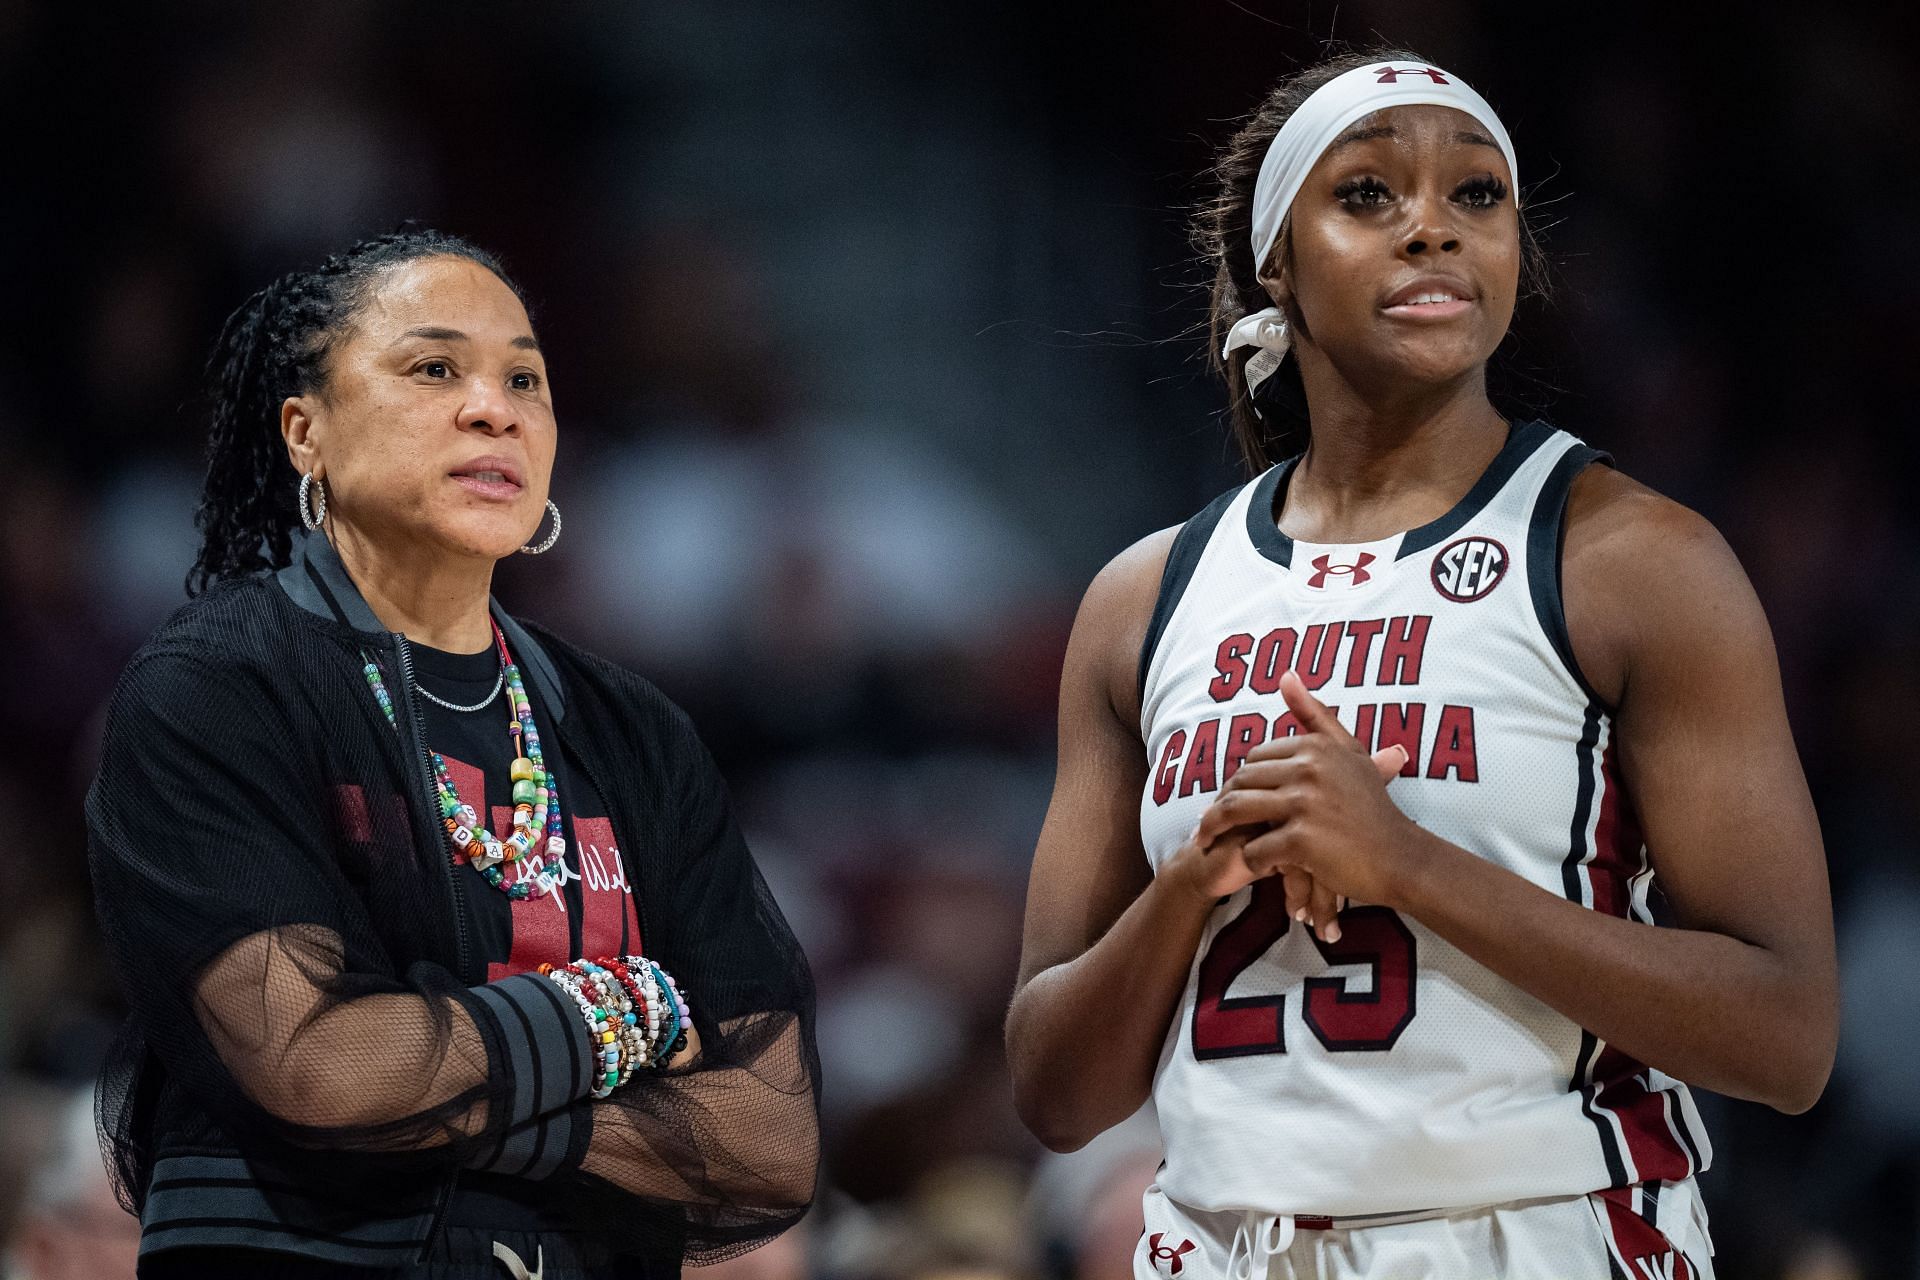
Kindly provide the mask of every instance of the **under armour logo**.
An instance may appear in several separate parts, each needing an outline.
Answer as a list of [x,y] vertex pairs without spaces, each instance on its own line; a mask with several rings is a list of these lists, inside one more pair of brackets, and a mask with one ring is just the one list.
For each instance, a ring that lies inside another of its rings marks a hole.
[[1440,70],[1431,67],[1399,68],[1390,65],[1377,68],[1377,84],[1396,84],[1398,77],[1403,75],[1410,76],[1425,75],[1436,85],[1446,85],[1450,83]]
[[1328,575],[1350,575],[1348,586],[1358,586],[1368,581],[1372,575],[1365,568],[1377,558],[1373,553],[1361,552],[1356,563],[1345,565],[1332,565],[1328,554],[1322,554],[1311,560],[1316,572],[1309,577],[1308,586],[1315,589],[1325,588]]
[[1157,1268],[1162,1260],[1169,1263],[1168,1274],[1176,1276],[1181,1274],[1183,1267],[1183,1258],[1185,1254],[1192,1251],[1196,1246],[1192,1240],[1183,1240],[1175,1247],[1164,1247],[1160,1244],[1166,1233],[1154,1233],[1149,1240],[1150,1249],[1149,1256],[1150,1262]]

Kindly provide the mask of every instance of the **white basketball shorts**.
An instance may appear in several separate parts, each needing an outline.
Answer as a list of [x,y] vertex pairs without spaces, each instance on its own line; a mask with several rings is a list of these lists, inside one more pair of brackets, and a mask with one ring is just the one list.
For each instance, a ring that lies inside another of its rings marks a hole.
[[1378,1219],[1338,1219],[1200,1212],[1183,1207],[1150,1186],[1144,1200],[1145,1229],[1134,1255],[1135,1280],[1714,1280],[1711,1240],[1696,1183],[1650,1183],[1570,1198],[1531,1200],[1451,1212],[1442,1216],[1388,1215]]

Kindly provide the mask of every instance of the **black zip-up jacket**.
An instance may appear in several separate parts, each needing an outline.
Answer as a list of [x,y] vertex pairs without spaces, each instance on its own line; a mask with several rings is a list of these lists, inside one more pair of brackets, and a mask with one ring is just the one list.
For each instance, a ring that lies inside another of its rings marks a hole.
[[[492,609],[543,712],[542,745],[602,795],[637,904],[644,947],[686,990],[704,1047],[694,1066],[637,1078],[604,1101],[587,1097],[594,1064],[582,1015],[547,978],[527,973],[491,982],[464,925],[459,895],[493,891],[469,868],[453,866],[433,791],[407,640],[381,628],[324,537],[307,538],[285,570],[223,584],[179,610],[130,662],[111,705],[100,771],[88,798],[90,861],[110,961],[134,1011],[103,1078],[103,1122],[122,1199],[142,1217],[142,1255],[178,1248],[251,1247],[363,1266],[400,1266],[426,1257],[458,1179],[507,1186],[565,1229],[601,1233],[615,1249],[660,1263],[714,1260],[749,1249],[797,1221],[811,1200],[819,1150],[812,983],[802,954],[752,862],[713,762],[682,713],[646,681]],[[390,726],[368,686],[366,663],[380,667],[400,723]]]

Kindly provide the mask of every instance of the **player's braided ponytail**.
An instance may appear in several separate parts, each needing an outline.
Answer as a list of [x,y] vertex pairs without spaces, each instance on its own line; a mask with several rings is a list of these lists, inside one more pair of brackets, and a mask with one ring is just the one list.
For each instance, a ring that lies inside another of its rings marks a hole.
[[[1210,172],[1216,191],[1198,210],[1192,224],[1193,242],[1213,268],[1208,336],[1209,365],[1226,380],[1231,428],[1250,473],[1259,474],[1288,454],[1289,437],[1298,432],[1303,444],[1309,418],[1297,360],[1288,359],[1260,385],[1258,413],[1248,392],[1243,368],[1257,349],[1245,346],[1223,360],[1220,352],[1230,328],[1243,317],[1273,305],[1260,281],[1250,242],[1254,194],[1260,168],[1272,141],[1295,111],[1319,88],[1350,70],[1384,61],[1426,64],[1428,60],[1404,49],[1376,48],[1343,53],[1307,67],[1281,81],[1220,151]],[[1521,216],[1522,294],[1544,295],[1548,288],[1545,257],[1523,211]],[[1306,332],[1303,318],[1290,297],[1286,306],[1288,324],[1296,334]],[[1290,225],[1279,238],[1280,265],[1284,268],[1291,253]]]
[[214,582],[287,565],[299,516],[295,504],[297,485],[280,432],[280,407],[287,398],[320,389],[325,384],[328,358],[385,269],[421,257],[450,255],[468,258],[491,271],[526,301],[496,257],[458,237],[404,223],[396,232],[360,242],[311,269],[287,273],[250,297],[226,319],[207,362],[206,379],[209,402],[208,468],[196,520],[203,542],[186,582],[189,595],[198,595]]

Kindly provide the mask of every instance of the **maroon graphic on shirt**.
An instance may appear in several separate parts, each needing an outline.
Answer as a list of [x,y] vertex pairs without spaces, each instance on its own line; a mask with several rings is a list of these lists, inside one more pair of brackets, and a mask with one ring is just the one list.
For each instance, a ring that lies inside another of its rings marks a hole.
[[[581,956],[589,958],[639,953],[643,950],[635,903],[608,817],[575,817],[569,822],[573,834],[562,864],[546,863],[558,882],[553,894],[511,901],[512,937],[508,960],[488,963],[488,982],[535,969],[540,963],[564,964],[579,957],[570,955],[570,932],[564,888],[567,882],[579,880],[581,895]],[[483,772],[450,756],[443,756],[450,779],[461,796],[484,795]],[[491,806],[489,829],[496,833],[511,831],[513,814],[511,806]],[[511,879],[517,872],[510,866],[505,872]]]
[[565,858],[571,873],[580,879],[582,891],[582,956],[589,958],[642,953],[642,944],[634,898],[610,823],[607,817],[576,817],[571,824],[575,839]]

